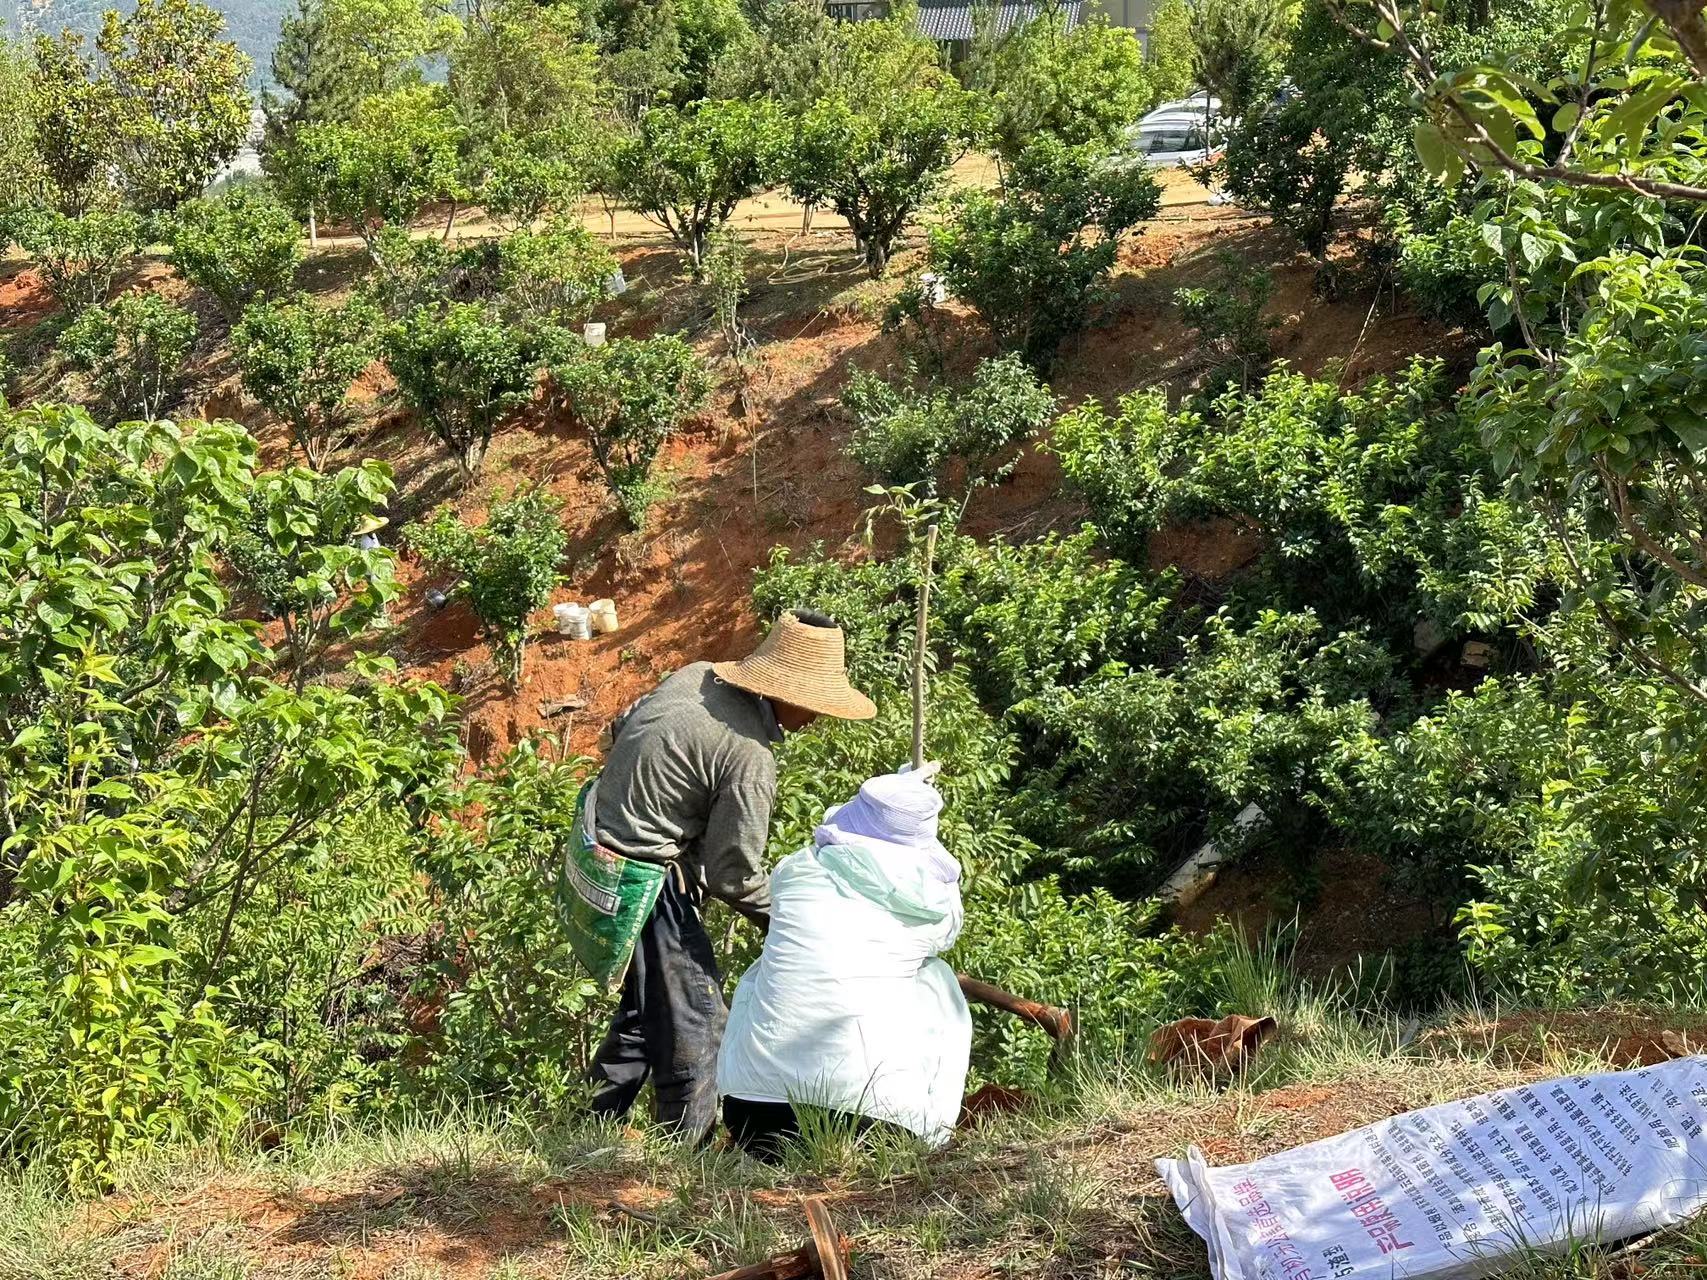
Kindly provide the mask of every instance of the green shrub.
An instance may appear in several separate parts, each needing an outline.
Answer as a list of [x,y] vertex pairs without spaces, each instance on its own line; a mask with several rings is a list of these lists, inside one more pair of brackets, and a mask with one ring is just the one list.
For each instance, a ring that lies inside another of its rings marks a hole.
[[1388,232],[1399,248],[1395,270],[1400,284],[1425,312],[1448,322],[1480,327],[1487,325],[1487,314],[1481,303],[1482,290],[1503,278],[1503,262],[1486,251],[1481,222],[1458,214],[1447,219],[1437,230],[1424,230],[1400,216],[1389,217]]
[[320,469],[343,444],[349,423],[347,393],[378,352],[379,315],[371,303],[358,296],[339,306],[324,309],[304,294],[250,303],[232,332],[233,347],[245,390],[264,407],[286,423],[311,468]]
[[432,889],[439,929],[423,975],[426,998],[443,1002],[443,1015],[418,1067],[405,1076],[409,1092],[432,1101],[500,1097],[557,1116],[585,1101],[588,1069],[610,1006],[573,957],[562,926],[561,906],[555,894],[563,833],[573,820],[577,796],[588,775],[588,760],[553,760],[534,742],[524,742],[461,790],[456,803],[473,820],[446,825],[439,837],[423,845],[420,862]]
[[403,534],[414,552],[437,569],[456,573],[459,590],[480,620],[506,680],[515,688],[521,683],[530,614],[545,606],[560,579],[559,571],[568,541],[559,517],[560,503],[536,488],[492,505],[485,524],[476,528],[465,524],[448,504],[440,506],[429,521],[409,524]]
[[465,475],[473,475],[479,468],[498,422],[531,399],[536,373],[522,334],[492,317],[477,303],[456,303],[444,308],[427,304],[415,308],[385,332],[382,350],[403,398],[442,443]]
[[80,410],[35,405],[0,417],[0,507],[10,513],[0,545],[0,621],[13,641],[0,649],[0,716],[9,727],[3,762],[9,835],[0,874],[0,1136],[0,1154],[86,1186],[99,1186],[117,1158],[141,1146],[229,1137],[250,1108],[281,1101],[280,1063],[300,1041],[256,995],[290,985],[323,1017],[341,1008],[339,976],[307,971],[329,954],[312,937],[296,951],[283,927],[272,952],[245,952],[258,912],[302,921],[291,895],[314,884],[331,893],[352,880],[337,851],[361,818],[394,823],[447,781],[452,757],[442,690],[398,684],[386,664],[356,660],[346,687],[280,685],[259,673],[268,655],[252,623],[232,618],[217,564],[247,514],[256,443],[231,423],[98,425]]
[[1144,61],[1144,50],[1135,30],[1113,25],[1102,14],[1074,25],[1065,11],[1046,8],[1014,26],[971,62],[971,83],[989,96],[993,118],[992,134],[997,152],[1010,162],[1041,134],[1072,146],[1093,144],[1109,150],[1119,145],[1126,130],[1156,101]]
[[150,419],[161,416],[180,391],[184,363],[196,340],[197,324],[192,313],[152,292],[127,294],[109,305],[97,305],[84,310],[61,335],[60,348],[74,366],[88,373],[96,393],[109,410],[122,416]]
[[1170,523],[1212,516],[1247,521],[1262,540],[1257,568],[1293,605],[1310,605],[1337,622],[1378,620],[1400,645],[1420,615],[1450,626],[1492,627],[1523,612],[1554,570],[1538,514],[1513,502],[1493,479],[1467,423],[1448,399],[1440,366],[1417,363],[1395,380],[1374,379],[1354,393],[1281,370],[1248,393],[1231,390],[1211,404],[1213,421],[1196,412],[1171,413],[1158,392],[1128,395],[1113,418],[1093,401],[1064,416],[1051,437],[1068,484],[1088,501],[1098,529],[1117,552],[1135,561],[1145,557],[1150,534]]
[[244,521],[227,543],[226,554],[239,586],[255,595],[281,622],[291,670],[299,684],[314,673],[330,644],[358,635],[384,616],[386,604],[397,596],[394,553],[382,548],[365,549],[354,544],[359,527],[383,508],[394,486],[387,466],[370,461],[329,475],[299,468],[255,476]]
[[103,304],[111,297],[115,281],[128,266],[140,246],[143,222],[137,214],[127,211],[92,211],[76,218],[50,209],[34,208],[18,216],[13,232],[19,244],[38,266],[45,284],[63,310],[74,315],[87,307]]
[[1119,236],[1160,209],[1160,187],[1144,165],[1114,164],[1096,147],[1071,148],[1046,136],[1029,145],[1014,162],[1004,196],[967,191],[954,198],[950,220],[930,232],[930,261],[954,294],[970,302],[1003,345],[1021,352],[1035,365],[1047,365],[1064,339],[1084,328],[1099,290],[1115,263]]
[[1055,400],[1049,390],[1016,355],[981,361],[969,385],[961,390],[920,391],[888,383],[863,371],[856,371],[843,398],[857,422],[846,452],[875,480],[890,486],[918,486],[930,496],[947,490],[958,472],[959,488],[966,494],[979,485],[995,483],[1011,472],[1018,460],[1018,451],[1009,449],[1040,432],[1053,415]]
[[248,304],[260,298],[280,298],[289,290],[304,253],[302,229],[292,214],[263,187],[247,183],[221,195],[189,201],[173,214],[168,225],[171,263],[185,279],[214,297],[228,320],[235,321]]
[[951,548],[933,602],[941,631],[965,659],[976,688],[992,705],[1008,708],[1056,686],[1077,684],[1113,662],[1142,667],[1174,655],[1173,631],[1190,621],[1174,611],[1170,595],[1173,585],[1117,560],[1100,559],[1094,552],[1096,532],[1088,527],[1076,535],[1013,545],[1002,541]]
[[[887,71],[869,67],[869,75],[895,76],[894,66],[911,67],[914,76],[898,84],[866,84],[854,78],[853,89],[821,96],[796,117],[784,164],[791,189],[798,201],[829,206],[850,225],[872,278],[880,277],[905,227],[940,188],[949,170],[981,133],[978,100],[927,62],[899,60]],[[910,31],[901,39],[916,39]]]
[[1012,713],[1025,730],[1032,768],[1026,773],[1016,809],[1023,832],[1060,858],[1057,865],[1077,883],[1103,883],[1122,893],[1147,892],[1206,838],[1224,832],[1247,803],[1260,805],[1273,836],[1291,845],[1319,829],[1321,798],[1335,788],[1334,743],[1365,731],[1373,702],[1385,702],[1395,691],[1392,657],[1360,634],[1329,632],[1314,615],[1270,612],[1244,628],[1226,611],[1212,616],[1173,669],[1109,667],[1076,685],[1051,687],[1018,705]]
[[737,204],[769,183],[778,165],[782,144],[781,119],[773,103],[762,101],[710,101],[652,108],[643,116],[639,133],[620,146],[613,159],[614,186],[628,205],[666,231],[697,268],[703,258],[710,234],[728,220]]
[[657,496],[651,469],[658,450],[684,420],[703,406],[710,389],[710,376],[702,361],[684,341],[668,334],[642,340],[621,338],[597,348],[572,349],[567,357],[551,366],[550,375],[556,400],[575,423],[587,431],[599,466],[631,527],[642,528],[647,510]]
[[577,221],[559,220],[538,232],[520,229],[504,239],[499,246],[500,282],[505,302],[519,319],[536,323],[554,323],[579,327],[608,292],[610,278],[618,269],[617,259]]
[[584,165],[575,154],[577,139],[552,130],[521,136],[505,132],[493,141],[489,168],[480,189],[480,202],[491,217],[515,231],[531,227],[542,217],[568,210],[585,191]]
[[1176,289],[1174,299],[1186,323],[1196,329],[1205,352],[1225,362],[1211,379],[1211,385],[1233,383],[1245,387],[1267,366],[1271,352],[1268,334],[1274,323],[1261,314],[1274,289],[1271,274],[1252,266],[1236,254],[1224,252],[1219,255],[1217,278],[1211,285]]

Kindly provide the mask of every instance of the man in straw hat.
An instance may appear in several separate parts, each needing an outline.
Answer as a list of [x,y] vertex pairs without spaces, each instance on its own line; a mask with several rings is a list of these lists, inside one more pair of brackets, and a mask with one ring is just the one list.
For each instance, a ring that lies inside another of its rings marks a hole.
[[[634,920],[632,942],[620,926],[611,931],[627,954],[605,967],[609,982],[621,981],[621,1002],[592,1068],[595,1112],[616,1117],[627,1114],[648,1077],[654,1085],[658,1121],[694,1141],[710,1133],[717,1115],[716,1062],[727,1013],[713,950],[697,909],[706,893],[721,899],[765,930],[769,924],[769,886],[763,860],[777,781],[771,747],[786,732],[801,730],[821,715],[860,720],[875,716],[875,706],[847,680],[843,631],[823,614],[801,611],[782,616],[753,653],[738,662],[693,663],[668,678],[614,721],[605,767],[583,796],[578,836],[588,852],[653,884]],[[574,869],[569,877],[584,900],[599,901],[599,886]],[[611,916],[627,905],[605,893]]]

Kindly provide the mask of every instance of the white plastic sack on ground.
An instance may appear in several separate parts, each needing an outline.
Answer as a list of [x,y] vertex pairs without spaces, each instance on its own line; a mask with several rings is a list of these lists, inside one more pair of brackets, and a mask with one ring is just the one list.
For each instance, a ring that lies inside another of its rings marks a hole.
[[1338,1280],[1342,1277],[1468,1278],[1490,1274],[1520,1255],[1563,1252],[1573,1240],[1609,1243],[1670,1225],[1707,1205],[1707,1057],[1691,1057],[1640,1070],[1553,1080],[1416,1111],[1241,1166],[1209,1168],[1195,1147],[1184,1160],[1158,1160],[1157,1167],[1191,1227],[1206,1240],[1216,1280]]

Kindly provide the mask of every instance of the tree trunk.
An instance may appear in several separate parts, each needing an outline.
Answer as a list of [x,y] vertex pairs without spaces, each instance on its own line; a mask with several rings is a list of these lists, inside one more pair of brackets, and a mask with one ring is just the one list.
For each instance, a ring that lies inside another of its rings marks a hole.
[[308,235],[310,248],[314,250],[318,249],[317,214],[311,206],[308,216]]
[[458,201],[453,198],[450,207],[443,233],[441,237],[441,243],[447,243],[449,238],[458,209]]

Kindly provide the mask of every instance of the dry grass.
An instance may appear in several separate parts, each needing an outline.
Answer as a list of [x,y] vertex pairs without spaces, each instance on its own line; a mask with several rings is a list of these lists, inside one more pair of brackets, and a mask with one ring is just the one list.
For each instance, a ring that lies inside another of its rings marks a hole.
[[[350,1128],[274,1152],[185,1152],[132,1163],[107,1200],[73,1205],[30,1179],[0,1186],[0,1279],[286,1280],[433,1277],[566,1280],[703,1275],[749,1263],[800,1244],[806,1233],[800,1201],[821,1194],[855,1247],[855,1275],[876,1280],[995,1277],[1207,1276],[1207,1259],[1154,1175],[1154,1160],[1197,1144],[1216,1164],[1250,1160],[1405,1110],[1606,1062],[1591,1028],[1630,1025],[1635,1013],[1498,1016],[1493,1010],[1464,1010],[1426,1029],[1354,1011],[1343,997],[1303,986],[1255,953],[1246,958],[1245,997],[1282,1010],[1282,1031],[1251,1075],[1225,1085],[1164,1079],[1138,1062],[1083,1066],[1030,1112],[993,1118],[936,1154],[908,1142],[855,1142],[831,1126],[809,1133],[781,1170],[758,1165],[729,1150],[686,1151],[651,1133],[580,1123],[547,1125],[486,1113]],[[1635,1276],[1699,1280],[1707,1271],[1707,1227],[1691,1227],[1625,1251],[1584,1249],[1562,1259],[1525,1258],[1511,1273],[1527,1280],[1631,1280]]]

